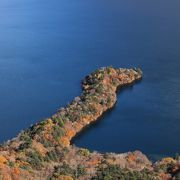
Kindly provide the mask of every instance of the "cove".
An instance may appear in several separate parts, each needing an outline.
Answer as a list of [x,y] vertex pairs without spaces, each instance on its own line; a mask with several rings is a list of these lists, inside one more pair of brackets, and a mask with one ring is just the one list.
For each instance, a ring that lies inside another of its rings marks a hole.
[[[73,143],[79,147],[83,147],[92,150],[96,150],[100,152],[112,152],[121,153],[131,151],[139,150],[146,154],[153,160],[157,160],[163,157],[168,156],[172,156],[179,152],[179,148],[174,144],[177,142],[168,140],[168,129],[167,124],[161,121],[157,122],[160,116],[157,112],[152,112],[155,110],[153,108],[148,110],[144,108],[146,103],[144,100],[144,95],[142,95],[145,90],[147,91],[144,86],[144,79],[133,86],[124,87],[123,89],[118,92],[118,99],[116,105],[110,110],[98,121],[92,124],[81,132],[78,136],[73,139]],[[176,138],[176,135],[173,137]],[[167,146],[168,143],[169,149]]]

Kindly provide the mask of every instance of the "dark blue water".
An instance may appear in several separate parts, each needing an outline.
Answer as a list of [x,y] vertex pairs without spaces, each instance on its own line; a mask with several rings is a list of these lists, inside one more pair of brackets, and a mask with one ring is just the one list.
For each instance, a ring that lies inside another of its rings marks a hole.
[[109,112],[98,122],[91,126],[74,141],[76,145],[94,150],[122,152],[138,149],[150,155],[170,155],[180,152],[180,72],[180,21],[179,0],[153,0],[149,1],[139,0],[45,0],[0,0],[0,143],[13,137],[21,130],[40,120],[53,114],[57,108],[65,105],[81,92],[80,85],[80,80],[87,74],[99,67],[110,65],[118,67],[142,67],[144,74],[143,80],[134,86],[123,90],[118,97],[118,102],[113,110]]

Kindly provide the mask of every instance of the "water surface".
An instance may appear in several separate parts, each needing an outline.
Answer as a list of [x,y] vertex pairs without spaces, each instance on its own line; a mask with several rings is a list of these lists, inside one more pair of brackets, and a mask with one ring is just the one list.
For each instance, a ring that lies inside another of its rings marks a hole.
[[124,152],[138,149],[150,155],[170,155],[180,152],[180,143],[179,139],[180,129],[180,78],[179,74],[180,64],[180,13],[179,9],[180,1],[158,0],[147,1],[139,0],[90,0],[25,0],[0,0],[0,125],[0,143],[13,137],[21,130],[40,120],[53,114],[57,108],[65,105],[81,92],[80,81],[85,75],[98,68],[104,66],[112,65],[116,67],[142,67],[144,74],[143,80],[134,86],[126,89],[118,95],[118,102],[113,110],[74,140],[76,145],[103,152],[107,151]]

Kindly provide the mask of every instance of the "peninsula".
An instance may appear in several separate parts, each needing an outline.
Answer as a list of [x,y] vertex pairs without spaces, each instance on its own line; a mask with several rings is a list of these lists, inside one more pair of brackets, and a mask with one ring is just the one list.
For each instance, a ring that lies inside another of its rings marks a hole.
[[71,144],[72,138],[76,136],[80,131],[91,123],[97,120],[109,109],[113,107],[116,102],[117,98],[116,92],[126,85],[132,84],[142,78],[142,71],[138,68],[130,69],[107,67],[99,69],[87,76],[85,78],[82,82],[82,94],[74,99],[67,107],[61,108],[51,117],[41,121],[35,124],[26,130],[22,131],[17,137],[1,145],[0,146],[0,180],[22,180],[27,179],[31,180],[48,179],[71,180],[75,179],[82,180],[104,180],[113,180],[150,179],[161,179],[165,180],[172,179],[178,179],[180,176],[180,164],[179,155],[175,158],[165,158],[155,163],[153,163],[143,154],[139,151],[123,153],[124,154],[107,153],[103,154],[96,152],[91,152],[87,149],[77,147]]

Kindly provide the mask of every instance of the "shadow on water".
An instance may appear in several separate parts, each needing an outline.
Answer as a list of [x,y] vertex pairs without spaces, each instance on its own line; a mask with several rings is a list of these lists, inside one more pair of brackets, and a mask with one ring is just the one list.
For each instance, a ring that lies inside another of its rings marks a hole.
[[71,144],[75,144],[76,141],[81,139],[81,137],[86,135],[86,132],[91,130],[92,129],[96,127],[97,128],[103,124],[103,119],[105,119],[109,117],[113,112],[115,107],[116,107],[116,103],[113,108],[111,108],[104,113],[103,113],[101,117],[100,117],[95,121],[91,123],[82,129],[76,136],[72,138],[71,143]]
[[[95,121],[91,123],[85,127],[77,134],[72,138],[71,143],[72,144],[76,144],[76,141],[80,140],[82,137],[86,135],[87,131],[89,131],[93,129],[93,128],[97,128],[103,125],[103,120],[110,118],[113,112],[117,110],[116,109],[117,102],[116,102],[113,107],[109,109],[105,112]],[[123,86],[118,88],[116,94],[117,92],[117,96],[119,96],[123,94],[125,92],[129,91],[133,91],[133,88],[134,84],[140,84],[142,80],[142,79],[139,80],[131,84]],[[117,99],[118,101],[118,98]]]

